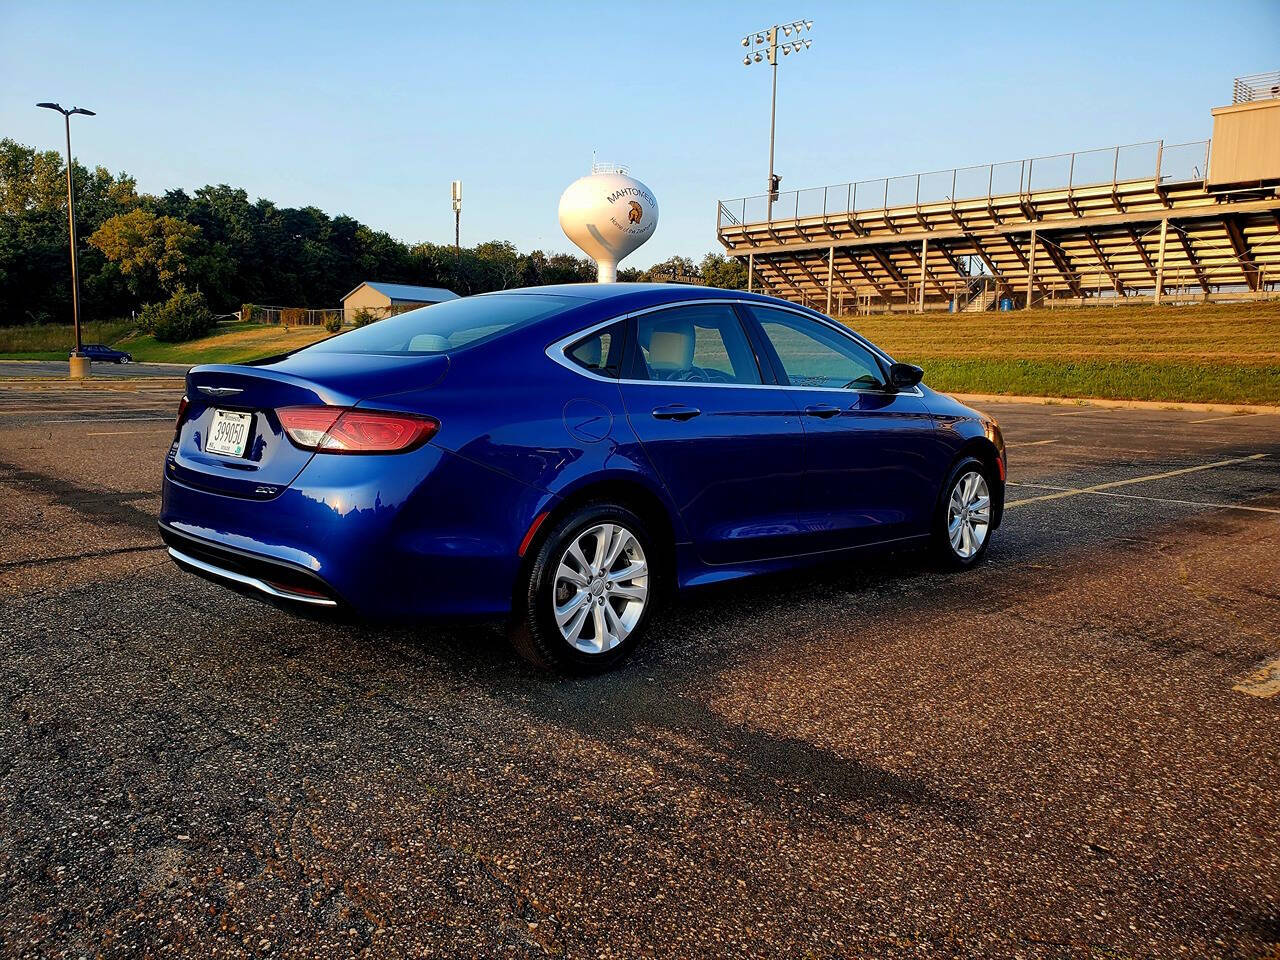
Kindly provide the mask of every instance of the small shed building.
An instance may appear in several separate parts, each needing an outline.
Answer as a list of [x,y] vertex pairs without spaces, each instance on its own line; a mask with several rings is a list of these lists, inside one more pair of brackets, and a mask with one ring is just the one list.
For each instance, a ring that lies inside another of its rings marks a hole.
[[458,298],[450,289],[377,281],[364,281],[342,298],[344,319],[347,324],[353,323],[356,312],[364,308],[380,319],[413,308],[437,303]]

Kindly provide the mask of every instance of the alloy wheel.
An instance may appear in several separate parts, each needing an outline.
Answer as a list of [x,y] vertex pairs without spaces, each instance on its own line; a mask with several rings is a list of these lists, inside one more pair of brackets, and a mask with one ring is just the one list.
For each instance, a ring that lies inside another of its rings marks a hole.
[[649,596],[647,561],[639,540],[631,531],[616,523],[602,523],[589,528],[576,535],[566,548],[557,567],[552,595],[554,618],[564,639],[577,650],[589,654],[605,653],[622,643],[637,625],[644,612]]
[[973,557],[982,547],[988,536],[990,520],[990,495],[987,482],[980,472],[973,470],[962,475],[954,486],[948,503],[947,532],[951,548],[960,559],[967,560]]

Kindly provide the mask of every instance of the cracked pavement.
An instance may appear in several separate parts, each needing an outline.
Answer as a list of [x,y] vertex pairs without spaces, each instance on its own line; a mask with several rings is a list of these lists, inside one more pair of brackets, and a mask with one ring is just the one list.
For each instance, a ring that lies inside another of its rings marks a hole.
[[[153,532],[175,391],[22,391],[0,386],[0,954],[13,957],[486,956],[1276,956],[1280,948],[1280,697],[1251,696],[1232,688],[1280,654],[1280,416],[1207,420],[1203,413],[994,404],[1010,445],[1010,510],[981,569],[941,574],[916,554],[879,555],[686,596],[654,620],[652,641],[621,671],[574,682],[531,673],[508,651],[497,626],[395,628],[308,620],[220,589],[172,567]],[[1072,491],[1145,476],[1154,480],[1023,504],[1051,489]],[[1162,473],[1225,461],[1233,463],[1167,478]]]

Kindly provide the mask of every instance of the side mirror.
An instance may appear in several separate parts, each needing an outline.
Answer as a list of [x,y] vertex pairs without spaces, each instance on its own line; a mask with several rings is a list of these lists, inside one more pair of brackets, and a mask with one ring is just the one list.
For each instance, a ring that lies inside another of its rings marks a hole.
[[891,365],[889,372],[890,385],[896,390],[908,390],[918,385],[922,380],[924,372],[921,367],[910,364],[898,362]]

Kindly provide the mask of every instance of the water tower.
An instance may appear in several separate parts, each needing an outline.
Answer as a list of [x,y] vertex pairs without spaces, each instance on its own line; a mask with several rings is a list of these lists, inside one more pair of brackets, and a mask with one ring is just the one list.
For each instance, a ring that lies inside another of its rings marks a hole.
[[615,282],[618,263],[651,237],[657,225],[658,207],[653,194],[643,183],[628,175],[626,168],[611,164],[593,163],[592,173],[575,181],[563,192],[559,205],[559,221],[565,235],[597,263],[598,282]]

